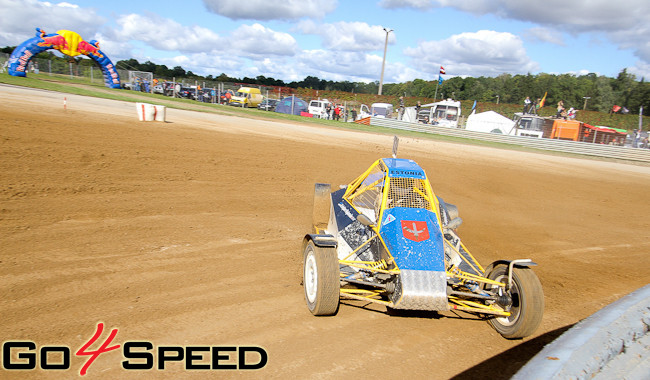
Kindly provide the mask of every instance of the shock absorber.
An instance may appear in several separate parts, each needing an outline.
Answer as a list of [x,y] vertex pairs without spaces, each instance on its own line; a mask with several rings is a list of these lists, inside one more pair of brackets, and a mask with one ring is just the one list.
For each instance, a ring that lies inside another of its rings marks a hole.
[[383,270],[387,268],[387,264],[385,260],[383,259],[380,260],[370,265],[370,268],[373,269],[378,269]]

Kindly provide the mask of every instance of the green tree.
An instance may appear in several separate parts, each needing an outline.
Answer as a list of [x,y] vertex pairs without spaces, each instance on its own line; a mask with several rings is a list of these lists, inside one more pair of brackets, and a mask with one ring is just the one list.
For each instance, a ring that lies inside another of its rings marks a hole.
[[604,76],[599,76],[596,81],[596,96],[592,100],[592,107],[596,110],[600,112],[609,112],[616,101],[615,94],[612,87],[611,79]]

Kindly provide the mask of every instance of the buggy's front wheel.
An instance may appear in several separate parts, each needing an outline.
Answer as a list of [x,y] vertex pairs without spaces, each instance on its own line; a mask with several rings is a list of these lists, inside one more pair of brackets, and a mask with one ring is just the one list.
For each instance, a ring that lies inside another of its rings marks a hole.
[[312,314],[318,316],[334,315],[338,312],[339,303],[340,281],[340,274],[337,254],[335,248],[326,248],[316,246],[313,241],[309,241],[305,246],[304,252],[303,283],[306,303]]
[[[541,322],[544,308],[544,297],[541,284],[538,278],[532,270],[524,267],[525,268],[513,268],[511,288],[499,297],[503,300],[501,305],[505,310],[511,312],[510,316],[504,317],[493,317],[489,319],[489,323],[504,337],[508,339],[516,339],[525,337],[531,335],[537,329]],[[496,266],[488,273],[487,278],[504,283],[508,283],[508,267],[502,264]]]

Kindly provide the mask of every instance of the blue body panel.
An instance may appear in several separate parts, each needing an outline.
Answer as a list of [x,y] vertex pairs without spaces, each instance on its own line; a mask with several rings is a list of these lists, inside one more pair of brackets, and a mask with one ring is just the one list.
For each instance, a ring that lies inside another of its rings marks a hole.
[[424,171],[415,161],[406,159],[390,158],[385,158],[381,160],[387,165],[388,171],[388,176],[394,178],[406,178],[427,179]]
[[[445,271],[443,237],[435,214],[425,209],[409,208],[397,208],[385,209],[383,216],[380,231],[381,236],[400,269],[432,271]],[[426,230],[422,226],[426,222]]]

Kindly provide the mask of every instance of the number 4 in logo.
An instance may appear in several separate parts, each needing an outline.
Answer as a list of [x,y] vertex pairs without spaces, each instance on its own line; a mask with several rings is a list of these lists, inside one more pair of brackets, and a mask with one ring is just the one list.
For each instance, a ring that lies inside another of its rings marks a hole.
[[80,371],[80,375],[83,376],[86,374],[89,367],[100,354],[108,352],[119,348],[121,346],[119,344],[111,347],[107,347],[113,340],[117,334],[118,329],[113,329],[110,334],[106,341],[96,350],[92,351],[86,351],[90,346],[96,342],[98,338],[102,335],[104,324],[100,322],[97,326],[97,330],[91,339],[79,349],[76,353],[77,356],[90,356]]

